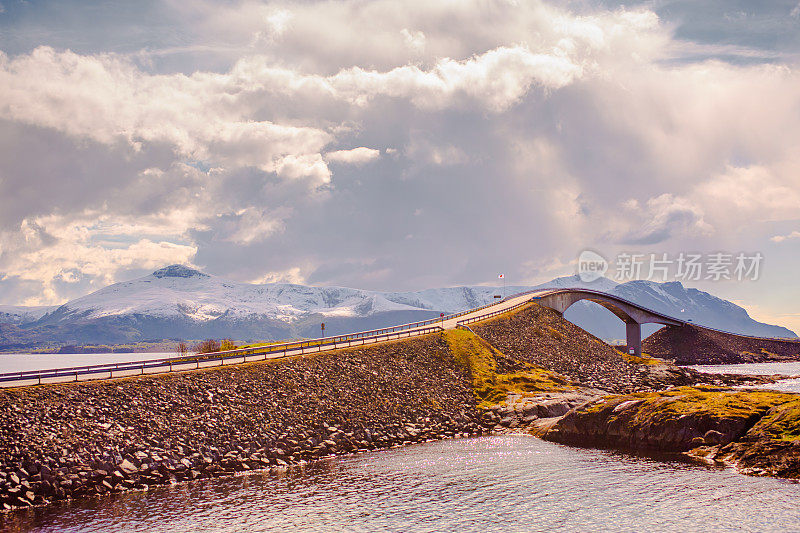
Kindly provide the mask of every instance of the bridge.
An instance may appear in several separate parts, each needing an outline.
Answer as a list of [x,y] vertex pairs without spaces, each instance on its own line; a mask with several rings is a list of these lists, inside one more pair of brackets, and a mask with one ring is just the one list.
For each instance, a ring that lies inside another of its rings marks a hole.
[[572,305],[578,301],[587,300],[598,304],[609,310],[624,322],[626,326],[626,336],[627,352],[632,355],[640,356],[642,348],[641,324],[652,323],[674,326],[682,326],[687,322],[649,309],[627,300],[607,293],[588,289],[570,289],[557,289],[533,296],[532,300],[543,306],[550,308],[562,314]]
[[686,322],[662,314],[613,295],[581,288],[562,288],[558,289],[538,289],[513,295],[491,304],[462,312],[427,320],[380,329],[329,337],[203,354],[98,365],[4,373],[0,374],[0,386],[23,386],[47,383],[117,378],[128,376],[190,370],[270,359],[290,357],[417,336],[453,328],[515,310],[532,301],[561,313],[579,300],[589,300],[604,306],[626,323],[628,353],[641,355],[641,323],[656,323],[668,325],[682,325]]

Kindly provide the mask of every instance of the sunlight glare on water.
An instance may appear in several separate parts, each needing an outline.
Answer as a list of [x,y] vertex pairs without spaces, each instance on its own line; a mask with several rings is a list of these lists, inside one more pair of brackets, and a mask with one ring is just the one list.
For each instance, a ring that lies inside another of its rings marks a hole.
[[800,531],[800,485],[782,480],[743,476],[730,469],[711,468],[674,459],[665,461],[613,452],[564,447],[521,435],[443,441],[324,461],[282,475],[258,474],[228,479],[209,480],[98,499],[76,501],[7,517],[7,526],[20,531],[61,532],[187,532],[342,531],[463,532],[572,530],[641,531],[654,530],[693,531],[701,527],[705,531]]

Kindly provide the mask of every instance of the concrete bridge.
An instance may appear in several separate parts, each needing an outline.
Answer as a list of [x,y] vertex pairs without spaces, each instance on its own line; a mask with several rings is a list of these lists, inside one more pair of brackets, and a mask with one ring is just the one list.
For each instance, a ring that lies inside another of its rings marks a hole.
[[626,324],[626,341],[628,354],[641,355],[642,344],[641,329],[641,324],[648,323],[653,323],[671,326],[683,326],[686,322],[646,308],[625,299],[602,292],[586,289],[576,289],[555,289],[544,293],[538,292],[533,295],[532,300],[543,306],[553,309],[562,315],[573,304],[582,300],[587,300],[597,303],[612,312]]

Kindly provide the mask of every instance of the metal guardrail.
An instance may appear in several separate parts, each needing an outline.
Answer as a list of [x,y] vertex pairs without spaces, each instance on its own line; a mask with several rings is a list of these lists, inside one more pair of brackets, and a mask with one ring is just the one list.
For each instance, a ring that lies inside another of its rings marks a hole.
[[513,311],[531,302],[533,300],[525,300],[505,309],[493,311],[489,313],[468,318],[457,322],[456,327],[462,326],[470,330],[466,325],[467,324],[484,320],[496,316]]
[[785,342],[800,344],[800,338],[776,337],[766,337],[750,335],[738,333],[703,325],[692,321],[684,321],[685,325],[689,325],[708,330],[734,336],[757,340]]
[[[192,365],[197,368],[212,366],[208,363],[220,362],[223,366],[225,361],[233,359],[241,362],[266,359],[268,355],[282,354],[282,356],[295,355],[322,351],[323,347],[347,347],[386,340],[403,337],[402,333],[408,333],[405,337],[422,335],[442,328],[439,323],[495,306],[516,296],[512,296],[483,306],[452,314],[386,328],[375,329],[344,335],[247,348],[230,350],[192,356],[165,358],[127,362],[5,373],[0,373],[0,384],[11,382],[34,381],[39,384],[45,379],[54,379],[74,376],[77,382],[81,376],[108,374],[105,379],[114,377],[114,373],[129,372],[138,370],[139,374],[167,372],[173,371],[173,367],[181,367],[180,370],[186,370],[186,366]],[[147,369],[166,369],[159,372],[147,372]],[[263,356],[257,359],[247,359],[256,356]]]
[[[35,381],[38,385],[44,380],[52,380],[75,377],[72,381],[81,381],[80,376],[98,376],[93,379],[105,379],[135,375],[153,374],[173,371],[176,367],[180,371],[209,367],[218,362],[220,366],[231,360],[238,362],[265,360],[271,355],[275,358],[299,355],[321,351],[325,348],[333,348],[348,347],[405,337],[417,336],[444,329],[439,325],[449,320],[490,308],[523,294],[508,296],[500,301],[457,313],[391,327],[369,330],[350,334],[240,349],[229,350],[204,354],[115,363],[4,373],[0,373],[0,385],[16,382],[26,382]],[[519,304],[497,312],[481,315],[482,319],[519,307]]]
[[588,289],[578,287],[574,288],[564,288],[548,289],[546,294],[536,297],[537,298],[542,298],[550,295],[554,293],[565,292],[572,292],[579,291],[606,297],[611,299],[616,300],[651,314],[679,322],[686,322],[686,320],[680,318],[676,318],[666,314],[643,306],[616,295],[592,289]]
[[[800,340],[749,336],[707,327],[680,319],[649,309],[614,295],[599,291],[577,288],[536,289],[513,294],[499,301],[458,313],[391,327],[371,330],[344,335],[277,344],[190,356],[52,369],[4,373],[0,373],[0,383],[35,381],[41,384],[43,379],[54,379],[72,377],[78,382],[81,376],[109,374],[96,379],[119,377],[113,373],[132,372],[138,371],[139,375],[171,372],[176,366],[181,371],[191,369],[185,367],[204,368],[218,362],[221,367],[228,361],[244,362],[267,359],[272,354],[276,358],[320,352],[326,347],[339,348],[355,346],[397,338],[417,336],[444,329],[439,323],[483,310],[524,295],[545,292],[540,296],[536,296],[507,308],[471,317],[457,322],[457,326],[475,322],[512,311],[530,302],[556,292],[583,291],[614,298],[654,314],[667,317],[703,328],[723,333],[756,339],[790,342],[800,342]],[[154,373],[147,371],[161,368]],[[257,359],[248,359],[248,358],[261,356]]]
[[[220,366],[227,364],[241,363],[268,359],[271,354],[279,358],[321,352],[325,347],[334,349],[357,346],[406,337],[420,336],[444,329],[439,325],[381,333],[376,335],[353,337],[343,340],[338,337],[327,339],[315,344],[300,343],[266,346],[252,354],[250,350],[232,352],[220,352],[199,356],[168,358],[101,365],[94,365],[46,370],[35,370],[0,374],[0,383],[34,381],[40,385],[43,379],[75,378],[70,381],[80,381],[81,376],[95,375],[97,379],[107,379],[130,376],[189,370],[209,367],[218,362]],[[153,369],[162,369],[155,372],[147,372]],[[258,357],[251,360],[247,357]],[[128,374],[118,375],[124,372]]]

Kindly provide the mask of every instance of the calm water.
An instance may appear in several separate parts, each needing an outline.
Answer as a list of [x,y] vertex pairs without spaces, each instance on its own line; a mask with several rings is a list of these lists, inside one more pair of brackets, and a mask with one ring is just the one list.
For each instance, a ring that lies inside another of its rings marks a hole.
[[794,377],[791,379],[781,380],[773,384],[767,384],[760,386],[762,388],[787,392],[800,393],[800,362],[776,362],[774,363],[759,363],[724,365],[700,365],[689,367],[699,371],[713,373],[751,374],[760,375],[766,375],[781,374]]
[[800,484],[779,480],[742,476],[729,469],[719,469],[673,460],[656,460],[611,452],[564,447],[522,435],[451,440],[325,461],[284,475],[259,474],[224,480],[208,480],[143,492],[75,502],[0,519],[9,530],[52,532],[151,532],[378,531],[426,532],[431,531],[485,532],[504,531],[653,531],[800,531]]
[[33,370],[41,370],[80,366],[137,361],[146,360],[179,357],[177,352],[169,353],[112,353],[90,354],[0,354],[0,373],[11,372],[19,372]]

